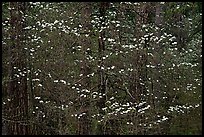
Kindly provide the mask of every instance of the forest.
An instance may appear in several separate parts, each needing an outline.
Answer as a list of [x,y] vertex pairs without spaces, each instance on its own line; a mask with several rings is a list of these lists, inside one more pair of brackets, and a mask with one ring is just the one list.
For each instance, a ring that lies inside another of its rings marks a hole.
[[2,135],[202,135],[202,2],[2,2]]

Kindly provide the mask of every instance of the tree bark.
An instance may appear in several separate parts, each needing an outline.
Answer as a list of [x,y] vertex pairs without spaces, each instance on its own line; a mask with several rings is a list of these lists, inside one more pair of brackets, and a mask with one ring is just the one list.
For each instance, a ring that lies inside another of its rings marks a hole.
[[[89,99],[87,96],[86,98],[80,97],[79,102],[80,100],[80,107],[79,109],[80,113],[86,113],[79,119],[78,120],[78,129],[77,134],[82,135],[89,135],[91,132],[91,122],[89,109],[90,107]],[[90,64],[86,58],[87,54],[87,49],[90,48],[91,44],[91,41],[89,37],[86,37],[84,34],[80,37],[82,37],[81,43],[82,47],[82,59],[81,68],[81,72],[85,78],[81,81],[82,88],[83,87],[89,90],[91,85],[89,77],[87,75],[91,73],[91,69]],[[91,3],[83,3],[83,7],[81,12],[82,18],[82,26],[85,31],[84,33],[87,34],[89,34],[91,27]]]
[[[99,90],[99,94],[101,94],[101,96],[98,102],[99,114],[104,115],[104,111],[101,109],[105,107],[105,103],[106,99],[104,95],[106,92],[105,77],[105,73],[103,67],[104,67],[104,63],[103,58],[105,50],[105,44],[104,40],[105,36],[105,25],[106,17],[105,17],[107,9],[109,8],[109,3],[107,2],[101,2],[99,6],[100,22],[101,26],[101,30],[99,30],[98,47],[99,45],[98,49],[99,59],[98,63],[99,69],[98,68],[99,78],[98,76],[99,80],[98,79],[99,84],[98,88]],[[102,124],[100,123],[98,126],[98,134],[104,134],[104,128]]]
[[[23,17],[25,13],[26,7],[26,3],[18,2],[10,2],[10,13],[11,35],[11,44],[9,47],[10,60],[9,63],[9,74],[10,80],[8,84],[8,93],[11,100],[9,103],[9,107],[7,113],[8,115],[9,113],[8,126],[8,130],[7,130],[9,135],[25,135],[29,134],[28,125],[28,103],[27,82],[27,74],[25,73],[26,69],[26,59],[25,55],[23,51],[24,42],[25,38],[23,28],[25,24],[25,20]],[[19,75],[19,69],[23,75]],[[16,67],[16,69],[13,68]]]

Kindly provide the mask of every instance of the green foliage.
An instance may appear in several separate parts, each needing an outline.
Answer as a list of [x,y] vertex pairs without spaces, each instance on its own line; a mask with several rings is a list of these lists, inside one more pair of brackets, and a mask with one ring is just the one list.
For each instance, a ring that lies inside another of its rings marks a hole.
[[[131,3],[127,2],[115,3],[111,3],[105,13],[106,22],[100,22],[99,3],[95,3],[61,2],[57,3],[39,2],[30,2],[26,14],[26,44],[23,49],[27,54],[28,89],[34,94],[29,96],[29,102],[32,106],[29,113],[32,122],[40,125],[43,130],[42,134],[75,134],[87,131],[91,134],[117,134],[122,135],[137,134],[147,134],[190,135],[201,134],[202,122],[201,124],[202,63],[201,49],[202,45],[202,34],[201,27],[202,9],[201,2],[172,2],[164,3],[160,19],[162,23],[161,28],[155,25],[156,13],[156,4],[150,3]],[[9,10],[9,3],[2,3],[2,23],[3,27],[2,48],[2,77],[3,97],[3,112],[8,105],[10,96],[7,92],[9,79],[8,75],[10,56],[8,53],[9,47],[12,42],[9,38],[11,31],[9,27],[9,19],[10,15]],[[105,50],[100,52],[99,42],[105,42]],[[142,15],[144,11],[148,17],[148,21],[144,24]],[[101,109],[100,99],[104,99],[105,105]],[[21,77],[19,68],[14,70]],[[101,93],[101,87],[105,87],[105,93]],[[80,117],[87,116],[88,122]],[[103,40],[100,36],[104,36]],[[13,67],[10,71],[14,71]]]

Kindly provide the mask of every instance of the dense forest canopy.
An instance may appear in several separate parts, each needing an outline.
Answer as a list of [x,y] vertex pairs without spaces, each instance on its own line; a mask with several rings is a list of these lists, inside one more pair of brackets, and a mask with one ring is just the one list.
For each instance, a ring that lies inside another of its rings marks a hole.
[[196,2],[74,2],[2,2],[2,134],[11,135],[64,135],[68,134],[81,135],[115,135],[127,135],[131,134],[138,135],[198,135],[202,134],[202,37],[202,2]]

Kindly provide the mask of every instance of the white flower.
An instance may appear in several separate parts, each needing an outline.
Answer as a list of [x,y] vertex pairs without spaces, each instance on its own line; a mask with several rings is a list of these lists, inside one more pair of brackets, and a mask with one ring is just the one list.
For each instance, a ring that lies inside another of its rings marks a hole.
[[48,74],[51,79],[51,74],[50,73]]
[[171,43],[174,45],[175,45],[178,43],[176,42]]
[[80,97],[83,97],[84,95],[85,94],[81,94]]
[[115,67],[116,66],[112,66],[111,69],[114,69]]
[[59,80],[63,83],[66,84],[66,81],[62,80]]
[[56,20],[55,20],[54,24],[58,23],[60,21]]
[[73,89],[75,89],[74,85],[72,88]]
[[194,106],[196,107],[196,108],[200,106],[200,104],[198,104]]
[[114,99],[114,97],[111,97],[110,100]]
[[51,101],[47,101],[44,103],[49,103]]
[[138,106],[141,106],[147,102],[141,102],[141,104],[140,102]]
[[43,100],[40,100],[39,103],[43,103]]
[[35,99],[40,99],[42,97],[35,97]]
[[116,27],[119,27],[120,25],[121,24],[116,24]]
[[32,81],[40,81],[40,79],[32,79]]
[[54,80],[55,83],[59,81],[58,80]]
[[164,121],[168,119],[167,117],[163,116],[162,122],[163,121]]
[[143,23],[142,28],[146,27],[145,23],[144,25]]
[[94,76],[94,73],[91,73],[90,76]]

